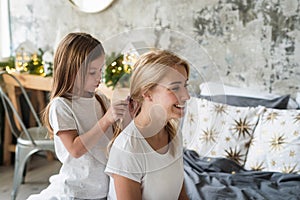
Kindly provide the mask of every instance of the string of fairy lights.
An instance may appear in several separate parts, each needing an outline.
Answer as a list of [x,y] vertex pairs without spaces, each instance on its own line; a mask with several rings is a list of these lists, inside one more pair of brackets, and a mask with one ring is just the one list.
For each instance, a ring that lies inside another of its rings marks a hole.
[[133,66],[139,56],[135,53],[133,53],[129,52],[124,54],[117,54],[113,52],[111,55],[106,58],[106,66],[105,73],[103,78],[106,85],[106,86],[114,88],[117,86],[124,87],[128,87],[129,85],[129,81],[130,75],[133,69]]
[[[133,70],[133,66],[139,56],[133,52],[128,52],[123,54],[119,53],[120,54],[113,52],[106,57],[106,65],[105,70],[103,76],[104,82],[107,87],[111,87],[114,89],[116,86],[127,87],[129,86],[129,78],[132,71]],[[43,60],[44,51],[40,50],[36,53],[31,54],[25,51],[20,51],[16,53],[16,55],[11,57],[8,61],[0,63],[0,67],[6,70],[10,73],[14,72],[25,73],[33,74],[43,76],[52,76],[53,68],[53,63],[48,61]]]
[[52,62],[47,62],[43,60],[43,58],[44,52],[40,49],[39,48],[39,52],[34,52],[36,53],[31,54],[25,51],[23,51],[17,52],[15,56],[11,56],[8,61],[0,63],[0,67],[1,67],[10,73],[14,72],[25,73],[33,74],[43,76],[52,76],[52,70],[53,70],[52,66]]

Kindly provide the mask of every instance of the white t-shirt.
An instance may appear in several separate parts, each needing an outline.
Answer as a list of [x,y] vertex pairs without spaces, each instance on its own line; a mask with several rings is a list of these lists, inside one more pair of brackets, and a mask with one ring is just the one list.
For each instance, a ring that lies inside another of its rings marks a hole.
[[[72,102],[63,97],[57,97],[52,100],[50,110],[50,123],[54,133],[54,139],[56,155],[62,164],[59,174],[50,177],[50,185],[38,195],[32,195],[32,199],[68,199],[69,197],[73,197],[85,199],[93,199],[102,198],[107,196],[109,180],[108,176],[104,172],[105,166],[107,161],[106,154],[107,145],[111,138],[112,134],[112,129],[110,128],[97,144],[85,154],[78,158],[71,156],[57,135],[56,135],[58,131],[69,130],[77,130],[79,135],[83,134],[92,128],[104,114],[100,104],[95,97],[91,98],[83,98],[73,99]],[[109,103],[107,99],[103,99],[106,105]],[[101,96],[102,99],[106,97]]]
[[[142,194],[143,199],[155,200],[159,199],[170,200],[178,199],[182,186],[184,177],[182,153],[182,148],[179,134],[170,142],[168,152],[164,154],[160,154],[154,150],[152,148],[140,133],[135,125],[133,120],[116,139],[114,142],[109,154],[109,159],[105,171],[108,175],[117,174],[135,181],[141,184]],[[112,176],[110,178],[110,182],[108,199],[116,199],[115,189]]]

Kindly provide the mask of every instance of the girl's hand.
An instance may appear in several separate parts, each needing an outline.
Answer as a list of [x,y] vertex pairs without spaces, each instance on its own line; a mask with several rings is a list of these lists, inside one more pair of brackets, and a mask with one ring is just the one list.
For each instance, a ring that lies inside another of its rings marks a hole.
[[119,100],[114,102],[113,102],[110,107],[107,111],[104,116],[108,121],[108,122],[112,124],[113,123],[118,120],[119,120],[123,119],[126,114],[127,112],[128,114],[128,101],[126,100]]

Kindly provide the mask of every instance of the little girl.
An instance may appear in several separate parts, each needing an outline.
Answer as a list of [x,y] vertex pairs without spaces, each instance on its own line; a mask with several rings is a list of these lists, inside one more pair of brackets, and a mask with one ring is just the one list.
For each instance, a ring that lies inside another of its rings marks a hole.
[[67,199],[106,199],[108,190],[109,179],[104,172],[105,166],[107,161],[106,156],[107,154],[106,149],[108,143],[112,137],[113,132],[112,127],[115,121],[121,119],[127,108],[128,104],[126,100],[116,102],[109,108],[109,101],[102,94],[95,92],[101,80],[101,73],[105,60],[105,55],[104,50],[100,42],[89,34],[83,33],[69,33],[60,43],[54,56],[54,63],[53,84],[49,103],[44,112],[43,120],[49,131],[54,138],[56,154],[62,165],[59,174],[55,175],[50,178],[50,185],[38,195],[31,195],[28,199]]

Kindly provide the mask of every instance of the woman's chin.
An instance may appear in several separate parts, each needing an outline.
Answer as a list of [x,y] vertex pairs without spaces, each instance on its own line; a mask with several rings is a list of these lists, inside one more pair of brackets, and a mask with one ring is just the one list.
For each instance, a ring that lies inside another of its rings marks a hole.
[[184,117],[184,113],[176,113],[172,114],[172,116],[168,119],[179,119],[183,117]]
[[175,119],[182,118],[183,117],[185,112],[184,113],[184,109],[181,108],[181,109],[176,108],[173,112],[173,118],[177,118]]

